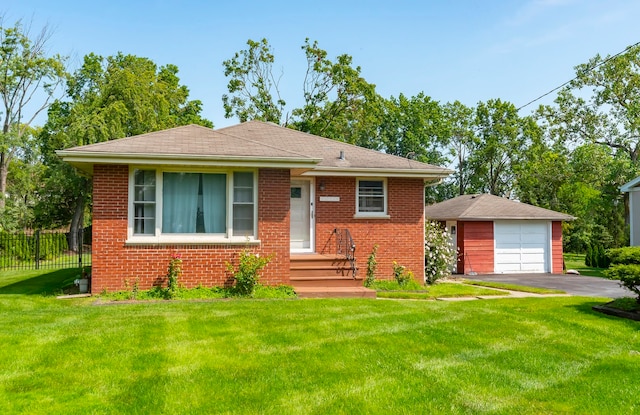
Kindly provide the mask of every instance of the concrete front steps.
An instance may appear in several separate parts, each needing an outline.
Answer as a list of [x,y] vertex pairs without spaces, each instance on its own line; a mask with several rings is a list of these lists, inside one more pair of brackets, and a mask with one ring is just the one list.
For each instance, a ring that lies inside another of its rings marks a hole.
[[290,261],[290,278],[291,284],[300,298],[320,298],[353,297],[376,298],[375,290],[366,289],[363,285],[363,280],[356,272],[356,277],[354,278],[350,262],[344,257],[334,255],[312,254],[291,254]]

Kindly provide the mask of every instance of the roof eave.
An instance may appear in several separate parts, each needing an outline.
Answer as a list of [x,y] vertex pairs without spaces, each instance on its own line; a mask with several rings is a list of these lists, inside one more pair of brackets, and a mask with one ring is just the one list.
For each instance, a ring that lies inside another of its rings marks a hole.
[[420,178],[425,179],[430,181],[442,179],[448,177],[453,171],[446,169],[439,168],[431,169],[400,169],[378,168],[341,168],[321,166],[317,166],[312,170],[308,171],[303,175],[308,176],[338,176],[361,177],[391,177]]
[[490,216],[484,217],[475,216],[473,217],[462,217],[458,216],[450,217],[429,217],[427,212],[426,216],[431,219],[438,220],[446,220],[469,221],[485,221],[508,220],[534,220],[557,221],[572,221],[578,219],[572,216],[562,217],[530,217],[516,216],[488,217]]
[[93,175],[93,164],[125,164],[148,165],[158,165],[169,166],[174,165],[208,167],[264,167],[298,169],[305,171],[312,169],[322,160],[315,158],[271,157],[239,156],[214,156],[171,154],[128,154],[83,152],[60,150],[55,153],[65,161],[84,172]]

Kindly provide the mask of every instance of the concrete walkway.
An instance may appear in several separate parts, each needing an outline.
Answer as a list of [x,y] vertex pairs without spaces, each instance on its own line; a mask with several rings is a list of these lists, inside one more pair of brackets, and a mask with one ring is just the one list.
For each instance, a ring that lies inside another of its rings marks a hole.
[[620,286],[618,281],[605,279],[604,278],[565,274],[492,274],[490,275],[454,275],[454,277],[464,279],[497,282],[527,286],[562,290],[571,295],[595,297],[619,298],[622,297],[633,297],[636,295],[625,288]]
[[508,290],[491,287],[486,287],[486,288],[498,291],[501,291],[505,293],[504,295],[482,295],[466,297],[446,297],[436,298],[437,301],[466,301],[482,299],[492,299],[515,298],[520,298],[535,297],[539,298],[554,297],[567,297],[572,295],[570,294],[540,294],[527,292]]

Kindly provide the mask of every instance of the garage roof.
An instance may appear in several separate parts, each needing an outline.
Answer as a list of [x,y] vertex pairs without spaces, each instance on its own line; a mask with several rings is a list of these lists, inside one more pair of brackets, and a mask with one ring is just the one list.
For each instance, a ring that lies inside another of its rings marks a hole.
[[477,194],[473,195],[464,195],[425,207],[425,214],[426,218],[436,220],[466,220],[470,221],[479,220],[500,220],[509,219],[570,221],[576,219],[573,216],[547,209],[489,194]]

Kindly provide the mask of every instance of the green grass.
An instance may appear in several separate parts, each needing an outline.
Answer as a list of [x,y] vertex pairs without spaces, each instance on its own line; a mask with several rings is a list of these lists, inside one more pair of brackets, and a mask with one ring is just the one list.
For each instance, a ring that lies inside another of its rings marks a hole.
[[112,413],[167,414],[252,413],[271,414],[364,414],[417,413],[520,414],[560,413],[585,414],[638,413],[640,409],[637,392],[640,388],[640,323],[593,312],[590,306],[603,303],[608,299],[578,297],[503,299],[464,302],[380,301],[365,299],[170,301],[93,305],[94,299],[57,300],[49,294],[73,276],[67,271],[20,277],[1,274],[0,282],[0,413],[59,414]]
[[463,280],[465,284],[508,290],[515,291],[540,294],[565,294],[566,292],[561,290],[555,289],[551,289],[536,287],[525,286],[513,284],[496,282],[473,280]]
[[471,297],[497,295],[504,295],[508,293],[501,291],[461,284],[441,282],[431,285],[423,285],[417,284],[406,287],[401,287],[394,281],[377,281],[374,287],[377,291],[377,298],[414,299],[418,299],[433,300],[439,298],[464,297]]
[[573,269],[579,271],[581,275],[598,277],[602,278],[606,278],[603,273],[605,269],[601,268],[593,267],[587,267],[585,264],[585,254],[565,253],[564,256],[565,265],[566,269]]

